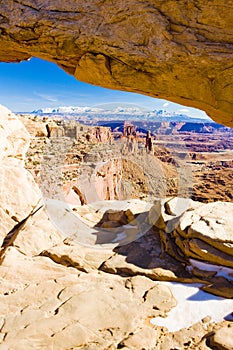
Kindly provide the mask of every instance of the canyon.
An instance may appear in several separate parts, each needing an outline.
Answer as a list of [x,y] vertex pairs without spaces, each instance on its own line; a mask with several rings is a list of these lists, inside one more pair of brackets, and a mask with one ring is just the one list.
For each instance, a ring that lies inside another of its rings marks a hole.
[[[78,117],[73,116],[71,121],[61,117],[48,116],[28,115],[20,115],[20,118],[32,136],[31,144],[26,157],[26,167],[35,175],[35,180],[39,182],[42,155],[43,153],[42,168],[46,172],[46,167],[51,167],[46,161],[47,157],[51,161],[50,152],[54,155],[55,163],[60,163],[60,174],[53,173],[54,177],[61,176],[63,180],[63,191],[68,200],[75,203],[79,202],[74,191],[82,193],[82,200],[86,204],[98,199],[102,200],[123,199],[128,197],[144,199],[158,197],[181,196],[207,203],[212,201],[232,201],[233,182],[232,173],[233,159],[232,155],[233,145],[233,134],[232,129],[213,123],[205,122],[166,122],[136,121],[131,123],[137,132],[137,136],[130,140],[123,136],[124,122],[103,121],[104,126],[83,125],[76,121]],[[148,128],[153,132],[154,156],[145,153],[145,138]],[[50,182],[46,186],[51,191],[59,182],[59,178],[53,184],[51,176],[47,176]],[[55,131],[49,136],[46,130],[48,126]],[[67,137],[73,138],[66,146]],[[50,150],[46,145],[49,139],[50,136]],[[96,124],[102,124],[99,119]],[[93,198],[88,200],[85,196]],[[54,130],[60,130],[60,134]]]
[[[65,128],[60,122],[26,119],[17,116],[0,105],[0,179],[1,183],[0,202],[0,350],[41,349],[61,350],[128,349],[165,350],[169,349],[226,350],[233,349],[232,336],[232,301],[233,297],[232,264],[232,135],[230,131],[226,140],[219,140],[220,132],[211,130],[211,126],[202,129],[203,135],[184,126],[183,133],[166,133],[169,125],[160,125],[159,139],[155,138],[154,153],[146,153],[132,142],[114,144],[109,129],[77,125]],[[51,61],[79,80],[104,87],[145,94],[205,110],[214,121],[233,127],[232,106],[232,1],[208,1],[149,1],[128,0],[115,2],[108,1],[2,0],[0,6],[0,62],[18,62],[35,57]],[[193,290],[184,298],[184,288]],[[178,310],[176,316],[171,316],[173,310]]]
[[[129,166],[128,172],[116,164],[116,168],[109,168],[109,162],[116,151],[112,138],[108,138],[108,144],[85,136],[95,134],[96,128],[79,125],[79,138],[74,139],[66,136],[60,125],[52,125],[54,131],[58,127],[60,133],[48,134],[47,120],[20,117],[21,121],[6,108],[1,107],[1,182],[5,184],[1,188],[1,241],[1,277],[0,312],[1,316],[0,349],[67,349],[170,349],[174,348],[189,349],[230,349],[232,345],[232,249],[232,231],[231,214],[233,209],[231,201],[202,203],[191,199],[172,196],[165,198],[156,198],[153,193],[143,198],[117,198],[115,191],[110,201],[107,192],[96,193],[102,198],[84,197],[88,190],[93,197],[93,188],[85,186],[74,193],[80,202],[71,204],[62,193],[78,168],[82,168],[82,161],[86,156],[87,173],[97,164],[102,165],[97,170],[97,176],[111,175],[105,182],[116,178],[134,182],[138,175],[134,163],[130,165],[140,154],[131,159],[132,149],[127,147],[120,148],[125,158],[125,167]],[[177,306],[174,287],[165,281],[195,285],[200,289],[200,298],[215,298],[216,305],[211,315],[208,309],[199,314],[205,314],[185,327],[178,326],[174,331],[155,324]],[[150,166],[155,155],[143,153]],[[131,180],[127,177],[133,168],[134,176]],[[102,128],[103,135],[108,135],[108,128]],[[222,310],[220,319],[214,317]],[[133,193],[137,197],[138,192],[135,186]],[[74,165],[72,172],[68,167]]]

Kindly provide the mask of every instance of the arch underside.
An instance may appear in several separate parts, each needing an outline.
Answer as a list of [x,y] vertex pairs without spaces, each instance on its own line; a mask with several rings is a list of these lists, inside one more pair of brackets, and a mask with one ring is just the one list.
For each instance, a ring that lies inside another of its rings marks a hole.
[[1,0],[0,5],[0,62],[18,62],[35,56],[56,63],[68,73],[85,82],[109,88],[140,93],[159,98],[163,98],[175,102],[204,110],[215,121],[233,127],[233,33],[232,18],[233,4],[231,0],[224,1],[218,0],[200,0],[184,1],[168,0],[148,1],[130,0],[113,2],[109,0],[101,1],[96,0],[86,1],[70,0],[66,1],[48,0]]

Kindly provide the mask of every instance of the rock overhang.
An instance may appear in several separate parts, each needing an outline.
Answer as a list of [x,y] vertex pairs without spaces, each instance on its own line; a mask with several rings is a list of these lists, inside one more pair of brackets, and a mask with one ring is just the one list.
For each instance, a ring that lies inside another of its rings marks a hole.
[[52,0],[47,1],[29,0],[2,0],[0,10],[0,62],[18,62],[34,56],[54,62],[81,81],[109,88],[140,93],[168,100],[204,110],[216,121],[229,126],[233,126],[232,108],[233,104],[233,70],[232,66],[233,50],[233,33],[231,13],[233,5],[231,1],[214,0],[210,2],[194,0],[188,2],[171,0],[167,1],[143,1],[131,0],[115,2],[93,0],[88,2],[72,0],[64,2]]

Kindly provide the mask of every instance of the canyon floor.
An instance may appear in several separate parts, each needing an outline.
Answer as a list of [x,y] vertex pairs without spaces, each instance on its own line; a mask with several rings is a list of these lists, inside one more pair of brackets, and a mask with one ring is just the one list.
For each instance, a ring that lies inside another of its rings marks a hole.
[[[166,134],[163,128],[155,137],[153,153],[147,154],[145,147],[145,140],[139,138],[137,142],[131,143],[125,138],[111,142],[106,138],[100,144],[94,137],[91,141],[87,141],[86,137],[88,126],[84,126],[84,130],[78,139],[63,137],[56,137],[50,140],[49,146],[45,125],[49,123],[56,125],[53,118],[49,117],[43,122],[41,117],[21,116],[22,120],[33,137],[26,158],[26,166],[38,182],[42,172],[46,180],[45,172],[51,172],[47,160],[59,163],[59,175],[63,186],[62,190],[66,196],[81,174],[96,173],[96,182],[100,188],[110,186],[114,182],[113,175],[116,177],[115,182],[121,183],[121,189],[116,193],[98,193],[99,199],[113,199],[136,198],[153,200],[153,197],[162,198],[170,196],[189,197],[194,200],[206,203],[216,201],[232,202],[233,184],[233,131],[229,128],[218,129],[208,133],[188,132],[178,132]],[[121,159],[121,164],[116,164],[120,171],[116,170],[114,166],[115,159]],[[96,163],[100,164],[98,170],[91,170]],[[107,178],[106,171],[110,175],[108,179],[101,181],[101,176]],[[100,162],[110,165],[101,167]],[[49,182],[50,192],[53,185]],[[54,170],[54,177],[58,176]],[[60,182],[56,178],[56,183]],[[69,122],[67,128],[69,129]]]
[[[113,145],[110,139],[103,144],[87,141],[85,135],[75,142],[66,137],[48,139],[44,122],[34,128],[32,124],[27,130],[14,114],[1,106],[0,114],[1,126],[0,133],[1,141],[1,224],[0,237],[2,242],[0,266],[1,276],[0,299],[0,349],[6,350],[35,349],[82,349],[86,350],[103,349],[159,350],[176,349],[232,349],[233,309],[233,244],[232,219],[233,205],[222,181],[231,186],[230,171],[225,171],[232,160],[230,152],[225,151],[220,155],[209,153],[200,161],[188,153],[188,160],[178,156],[173,162],[170,149],[157,148],[157,156],[138,150],[134,153],[130,145]],[[189,190],[193,185],[193,171],[190,172],[190,161],[195,170],[194,179],[205,186],[195,194],[204,200],[197,202]],[[208,174],[201,179],[203,161],[214,167],[223,159],[221,175],[211,175],[211,168],[206,165]],[[209,177],[219,184],[218,202],[212,195],[212,184],[208,190]],[[123,155],[124,161],[119,162],[119,155]],[[183,184],[182,197],[179,182]]]

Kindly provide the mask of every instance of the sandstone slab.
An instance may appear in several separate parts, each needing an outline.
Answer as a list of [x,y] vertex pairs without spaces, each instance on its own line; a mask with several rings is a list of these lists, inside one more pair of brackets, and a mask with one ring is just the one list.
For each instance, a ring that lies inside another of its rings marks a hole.
[[1,202],[0,207],[1,223],[0,227],[0,231],[1,243],[10,231],[18,224],[28,217],[35,209],[38,206],[41,199],[41,193],[32,176],[29,172],[22,167],[14,163],[14,159],[7,159],[1,162],[0,175],[1,188],[0,195]]
[[45,257],[28,257],[22,254],[14,247],[9,247],[5,251],[1,261],[0,315],[3,322],[0,334],[4,339],[1,344],[0,349],[34,349],[36,343],[37,349],[62,349],[94,347],[105,349],[115,346],[123,340],[129,338],[130,334],[141,332],[150,336],[149,345],[154,342],[153,338],[155,334],[151,328],[143,331],[144,323],[152,317],[164,314],[177,303],[167,287],[156,285],[145,277],[133,277],[128,279],[113,275],[93,272],[89,274],[78,272],[76,269],[58,265]]
[[233,324],[231,323],[229,323],[227,324],[214,332],[214,333],[210,338],[210,342],[211,346],[215,347],[219,350],[232,350],[233,348],[233,336],[232,338],[233,330]]
[[24,126],[14,114],[4,107],[0,106],[0,124],[1,152],[0,161],[1,159],[0,176],[0,183],[1,187],[0,194],[0,244],[2,244],[5,238],[10,232],[33,212],[39,203],[41,198],[41,193],[32,176],[23,166],[25,154],[29,146],[30,136]]
[[154,280],[184,281],[189,282],[193,279],[187,270],[186,272],[185,266],[179,263],[165,252],[162,251],[162,248],[160,238],[158,231],[152,230],[135,241],[125,245],[118,247],[114,249],[115,254],[102,264],[101,269],[106,272],[114,274],[120,274],[124,276],[129,276],[142,275]]
[[200,238],[207,241],[227,242],[232,243],[233,241],[233,220],[232,216],[233,208],[233,203],[227,202],[214,202],[201,205],[198,209],[191,210],[185,213],[180,220],[180,225],[179,225],[181,232],[185,232],[184,237],[192,237]]
[[1,141],[0,146],[0,160],[10,157],[12,157],[19,161],[18,163],[22,163],[24,159],[25,154],[28,148],[30,140],[30,136],[23,124],[13,113],[4,106],[0,105],[0,137]]
[[165,213],[169,215],[175,216],[179,216],[185,212],[189,210],[188,209],[192,208],[192,209],[200,206],[200,203],[194,201],[189,198],[185,198],[175,197],[171,199],[166,201],[164,206],[165,208]]
[[91,248],[79,245],[69,245],[61,244],[54,247],[49,248],[48,244],[46,248],[40,255],[47,256],[54,261],[59,264],[67,266],[71,266],[77,268],[77,269],[85,272],[89,272],[93,270],[98,270],[100,266],[114,254],[112,250],[105,249]]
[[232,126],[232,106],[233,102],[232,89],[232,3],[229,1],[223,4],[220,0],[215,0],[210,7],[208,2],[191,1],[187,7],[186,3],[174,1],[142,2],[135,0],[127,0],[127,7],[124,2],[112,3],[100,2],[96,0],[89,3],[81,1],[77,3],[71,0],[64,3],[53,0],[36,2],[32,0],[18,2],[11,0],[2,2],[0,14],[2,19],[0,27],[1,33],[0,47],[2,47],[0,60],[4,62],[18,62],[34,56],[54,62],[81,81],[109,88],[141,93],[205,110],[216,121]]
[[32,215],[17,229],[15,229],[10,240],[7,245],[16,247],[24,254],[28,256],[33,256],[40,255],[41,252],[54,246],[61,244],[63,240],[63,236],[61,234],[50,220],[43,206],[36,212]]
[[[168,218],[161,216],[163,220],[161,225],[156,224],[160,229],[160,234],[166,250],[175,257],[190,257],[211,263],[231,267],[233,266],[233,222],[232,220],[233,204],[229,202],[216,202],[204,204],[193,202],[194,204],[179,217],[165,221]],[[168,205],[169,201],[164,204]]]

